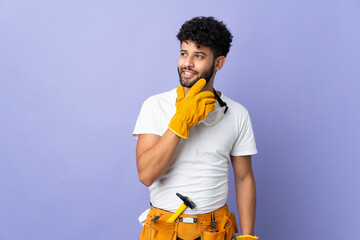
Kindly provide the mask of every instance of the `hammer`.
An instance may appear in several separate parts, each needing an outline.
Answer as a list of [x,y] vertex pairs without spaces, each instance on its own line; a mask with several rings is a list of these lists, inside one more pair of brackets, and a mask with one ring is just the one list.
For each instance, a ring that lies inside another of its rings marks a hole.
[[177,193],[176,194],[183,202],[182,204],[176,211],[167,221],[169,223],[171,223],[175,221],[184,210],[188,207],[190,207],[192,209],[196,206],[189,197],[185,196],[180,195],[182,194]]

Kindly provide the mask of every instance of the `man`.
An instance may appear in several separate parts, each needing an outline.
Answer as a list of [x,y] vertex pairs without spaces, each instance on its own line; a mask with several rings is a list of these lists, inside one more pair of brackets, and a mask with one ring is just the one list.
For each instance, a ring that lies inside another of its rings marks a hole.
[[[146,218],[140,237],[141,240],[154,239],[182,239],[186,240],[201,239],[232,239],[237,230],[234,214],[228,211],[226,203],[228,192],[228,164],[231,159],[234,171],[236,190],[236,198],[242,235],[236,239],[258,239],[254,234],[255,210],[255,184],[251,164],[251,156],[257,152],[254,136],[249,115],[246,108],[213,89],[215,75],[223,66],[232,41],[232,36],[224,24],[211,17],[196,17],[183,24],[177,36],[181,45],[178,71],[181,85],[176,89],[150,97],[144,102],[135,127],[133,134],[138,140],[136,151],[138,173],[140,181],[149,188],[152,207]],[[192,209],[188,208],[179,216],[172,215],[183,202],[176,193],[187,196],[196,206]],[[170,217],[174,218],[176,222],[168,222]]]

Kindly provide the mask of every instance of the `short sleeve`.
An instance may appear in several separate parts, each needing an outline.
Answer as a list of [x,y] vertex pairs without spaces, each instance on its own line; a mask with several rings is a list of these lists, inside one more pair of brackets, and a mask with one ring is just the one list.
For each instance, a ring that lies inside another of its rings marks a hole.
[[161,125],[158,119],[157,107],[157,103],[155,99],[153,97],[149,97],[143,104],[136,122],[136,124],[132,135],[137,139],[139,134],[151,134],[162,135]]
[[232,150],[230,154],[232,156],[239,156],[252,155],[257,153],[259,151],[257,151],[255,139],[252,126],[251,120],[248,111],[247,113],[247,110],[242,119],[242,121],[239,121],[239,130],[237,138],[233,146]]

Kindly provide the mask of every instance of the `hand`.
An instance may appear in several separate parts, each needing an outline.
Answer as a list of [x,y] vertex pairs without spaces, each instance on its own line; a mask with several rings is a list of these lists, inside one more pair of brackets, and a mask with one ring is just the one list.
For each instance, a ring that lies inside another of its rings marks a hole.
[[215,109],[215,103],[216,101],[213,93],[209,91],[205,91],[200,93],[201,89],[206,85],[206,79],[201,79],[193,85],[190,89],[187,95],[185,97],[184,88],[180,85],[177,90],[176,112],[171,120],[169,124],[169,129],[179,136],[186,139],[189,137],[189,132],[190,128],[206,117],[209,113]]

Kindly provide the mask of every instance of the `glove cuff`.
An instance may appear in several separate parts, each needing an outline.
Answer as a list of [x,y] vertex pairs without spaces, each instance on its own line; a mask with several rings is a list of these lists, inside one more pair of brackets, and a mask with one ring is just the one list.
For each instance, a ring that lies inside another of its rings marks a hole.
[[182,138],[187,139],[189,136],[189,132],[190,128],[186,123],[185,121],[180,118],[175,114],[171,120],[169,124],[168,128],[178,136]]
[[258,237],[257,236],[247,235],[242,235],[237,237],[236,236],[236,240],[258,240]]

